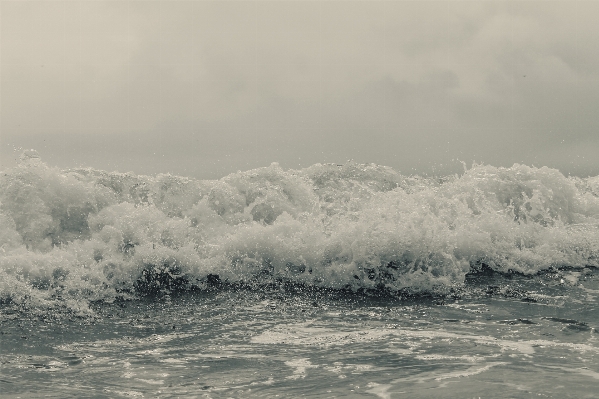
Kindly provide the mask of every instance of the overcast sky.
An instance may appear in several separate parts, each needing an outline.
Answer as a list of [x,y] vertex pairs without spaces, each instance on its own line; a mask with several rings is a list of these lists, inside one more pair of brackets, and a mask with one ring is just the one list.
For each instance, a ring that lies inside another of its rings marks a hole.
[[299,168],[316,163],[353,161],[389,165],[405,173],[452,173],[461,169],[460,161],[510,166],[514,163],[558,168],[566,174],[599,175],[599,1],[556,1],[0,1],[1,48],[0,125],[0,170],[14,165],[22,148],[36,148],[46,163],[65,168],[83,166],[148,174],[167,172],[203,178],[218,178],[232,172],[278,163],[285,168]]

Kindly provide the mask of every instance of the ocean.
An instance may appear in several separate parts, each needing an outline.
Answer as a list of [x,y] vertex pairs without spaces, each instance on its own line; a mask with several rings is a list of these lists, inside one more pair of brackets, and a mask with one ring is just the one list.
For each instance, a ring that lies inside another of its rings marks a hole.
[[409,176],[377,164],[317,164],[301,170],[286,170],[276,165],[231,174],[219,180],[200,180],[168,174],[148,176],[84,168],[64,170],[44,164],[35,152],[27,151],[17,166],[0,173],[0,395],[7,398],[158,397],[244,398],[248,397],[497,398],[597,398],[599,387],[599,177],[571,177],[547,167],[474,165],[460,174],[440,177]]

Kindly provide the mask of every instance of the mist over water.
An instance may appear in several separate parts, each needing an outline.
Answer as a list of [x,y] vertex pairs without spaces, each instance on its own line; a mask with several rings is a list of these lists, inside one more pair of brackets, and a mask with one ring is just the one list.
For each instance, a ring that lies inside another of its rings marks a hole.
[[568,267],[599,267],[599,177],[566,177],[557,170],[516,164],[508,169],[476,164],[459,175],[431,178],[404,175],[388,167],[372,164],[317,164],[301,170],[284,170],[277,165],[234,173],[217,180],[199,180],[167,174],[148,176],[88,169],[60,170],[43,163],[35,151],[26,151],[19,165],[0,174],[0,302],[32,310],[63,309],[83,315],[92,313],[88,304],[216,288],[233,285],[262,286],[285,283],[331,289],[396,293],[442,293],[464,284],[467,272],[485,270],[534,274],[540,271]]

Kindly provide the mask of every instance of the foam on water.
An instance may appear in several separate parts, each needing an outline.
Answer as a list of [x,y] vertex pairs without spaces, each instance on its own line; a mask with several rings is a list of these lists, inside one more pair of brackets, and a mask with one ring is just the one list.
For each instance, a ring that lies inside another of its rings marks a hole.
[[0,174],[0,301],[39,309],[60,308],[86,313],[91,301],[112,301],[116,298],[167,293],[174,290],[201,289],[222,284],[265,284],[282,281],[338,289],[371,289],[428,291],[463,283],[468,271],[485,265],[499,272],[515,271],[530,275],[546,268],[599,266],[599,176],[584,179],[564,176],[555,169],[515,165],[508,169],[476,164],[461,175],[437,179],[404,176],[388,167],[350,163],[343,165],[317,164],[303,170],[284,170],[274,163],[268,167],[235,173],[218,180],[198,180],[166,174],[146,176],[89,169],[61,170],[45,165],[33,150],[23,154],[21,164]]

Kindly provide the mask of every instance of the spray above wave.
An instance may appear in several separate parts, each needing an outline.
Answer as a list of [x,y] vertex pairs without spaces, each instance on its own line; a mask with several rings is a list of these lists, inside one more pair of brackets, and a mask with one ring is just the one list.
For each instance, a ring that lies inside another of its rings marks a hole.
[[390,168],[372,164],[316,165],[300,170],[284,170],[277,165],[232,174],[219,180],[202,181],[170,175],[144,176],[84,169],[62,171],[45,165],[34,152],[25,152],[18,167],[4,171],[0,177],[0,301],[43,308],[60,306],[85,312],[90,301],[110,301],[122,295],[144,295],[183,289],[201,288],[221,282],[257,284],[286,281],[313,286],[347,289],[375,289],[425,291],[461,283],[471,268],[483,264],[502,272],[534,273],[546,268],[562,266],[599,266],[599,177],[583,179],[563,176],[558,170],[517,165],[507,169],[477,164],[460,176],[435,179],[404,176]]

